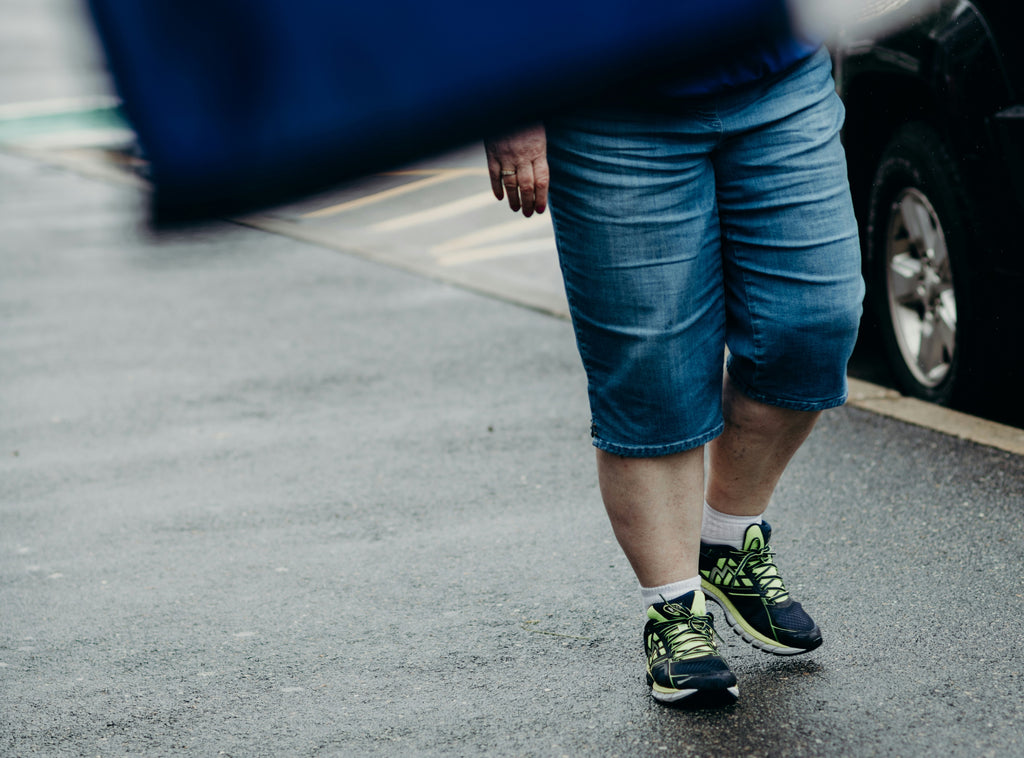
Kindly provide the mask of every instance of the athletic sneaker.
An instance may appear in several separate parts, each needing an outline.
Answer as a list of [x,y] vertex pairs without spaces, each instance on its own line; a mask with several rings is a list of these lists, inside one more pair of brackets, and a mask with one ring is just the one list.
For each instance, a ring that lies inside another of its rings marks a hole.
[[768,546],[772,530],[767,522],[750,525],[745,532],[743,548],[738,550],[730,546],[701,543],[699,568],[703,587],[709,598],[721,607],[731,628],[746,641],[755,647],[777,655],[793,655],[810,651],[822,645],[821,631],[799,604],[790,597],[774,563],[774,551]]
[[705,595],[697,589],[671,601],[656,604],[648,610],[648,620],[644,632],[645,648],[647,656],[647,681],[651,688],[652,696],[659,702],[690,707],[703,707],[727,705],[735,702],[738,697],[738,689],[735,677],[718,651],[714,641],[713,617],[706,613]]

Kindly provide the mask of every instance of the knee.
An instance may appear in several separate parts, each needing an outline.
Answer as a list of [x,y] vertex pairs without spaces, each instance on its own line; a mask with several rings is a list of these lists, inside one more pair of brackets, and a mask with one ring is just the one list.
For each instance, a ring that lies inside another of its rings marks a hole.
[[797,359],[809,352],[826,354],[838,351],[848,359],[858,335],[863,309],[862,305],[864,292],[862,280],[858,277],[856,284],[843,293],[835,293],[830,297],[815,303],[806,304],[784,323],[775,326],[779,331],[775,338],[783,348],[781,352],[791,358]]
[[845,372],[856,342],[862,315],[862,290],[857,290],[851,297],[833,299],[802,310],[785,323],[774,324],[774,334],[767,336],[766,343],[773,346],[765,355],[767,361],[802,366],[807,372]]
[[819,410],[839,404],[845,399],[847,365],[855,346],[862,313],[863,285],[859,280],[843,296],[833,290],[833,297],[813,302],[802,302],[775,319],[760,321],[753,332],[738,337],[730,347],[729,372],[745,394],[764,403],[801,410]]

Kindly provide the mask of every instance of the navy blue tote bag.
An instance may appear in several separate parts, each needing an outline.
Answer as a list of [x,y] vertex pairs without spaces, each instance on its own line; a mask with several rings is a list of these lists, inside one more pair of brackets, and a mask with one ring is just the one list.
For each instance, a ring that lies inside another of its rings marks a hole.
[[548,0],[529,7],[484,0],[457,0],[446,3],[415,3],[403,0],[90,0],[90,8],[124,107],[151,166],[157,223],[221,215],[273,204],[529,121],[607,88],[628,86],[627,79],[650,77],[685,62],[729,53],[759,35],[783,33],[788,23],[784,0]]

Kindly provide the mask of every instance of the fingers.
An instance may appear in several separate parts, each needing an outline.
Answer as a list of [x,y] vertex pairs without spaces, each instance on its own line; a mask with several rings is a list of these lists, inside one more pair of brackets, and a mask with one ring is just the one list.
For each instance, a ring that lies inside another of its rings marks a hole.
[[521,211],[527,218],[535,213],[542,213],[546,210],[549,179],[546,159],[530,163],[522,163],[516,169],[509,168],[489,169],[493,191],[498,200],[503,199],[503,195],[507,195],[509,207],[514,212]]
[[544,212],[547,203],[549,176],[546,154],[546,136],[542,125],[536,125],[512,135],[485,141],[488,169],[492,191],[497,199],[501,200],[507,195],[510,209],[514,212],[522,211],[525,216]]
[[[523,208],[522,198],[524,190],[522,180],[524,169],[520,167],[515,168],[516,173],[512,175],[504,175],[502,179],[508,197],[509,207],[513,212],[517,212]],[[530,215],[524,211],[524,215]]]
[[504,198],[500,161],[496,154],[492,151],[491,146],[487,144],[487,162],[492,191],[496,198],[500,201]]
[[535,213],[542,213],[546,210],[549,179],[547,161],[542,159],[537,161],[520,164],[513,175],[507,173],[511,169],[506,169],[506,174],[501,177],[503,188],[508,197],[509,207],[514,212],[522,211],[524,217],[531,217]]
[[548,202],[548,190],[550,183],[550,178],[548,165],[546,159],[546,155],[534,161],[533,167],[534,187],[534,206],[537,213],[544,213]]
[[[519,199],[519,204],[524,216],[528,217],[535,213],[542,213],[546,210],[549,184],[549,173],[546,158],[542,157],[531,162],[519,166],[516,176]],[[506,189],[511,197],[512,192],[506,179]],[[518,210],[514,206],[512,210]]]
[[532,162],[518,167],[517,177],[521,208],[524,216],[529,217],[534,213],[536,192],[534,171]]

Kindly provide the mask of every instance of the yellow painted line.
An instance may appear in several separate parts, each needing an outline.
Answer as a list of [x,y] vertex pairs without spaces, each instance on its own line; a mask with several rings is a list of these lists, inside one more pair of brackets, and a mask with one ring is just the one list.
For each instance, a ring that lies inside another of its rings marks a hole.
[[382,172],[378,175],[385,176],[430,176],[449,171],[456,171],[463,172],[468,175],[474,175],[487,176],[488,172],[486,168],[482,167],[466,167],[457,169],[441,169],[437,168],[431,169],[410,169]]
[[504,223],[485,227],[481,229],[438,244],[431,248],[431,253],[440,256],[503,241],[507,241],[536,231],[535,224],[519,217],[514,220]]
[[430,172],[427,174],[399,172],[391,175],[407,175],[412,176],[425,175],[426,178],[339,204],[323,208],[303,215],[302,218],[309,219],[321,218],[364,207],[425,189],[432,186],[456,179],[461,177],[480,174],[481,170],[472,168],[450,169]]
[[437,264],[444,267],[459,265],[501,258],[549,251],[554,252],[554,243],[552,239],[546,238],[540,238],[511,243],[476,248],[453,253],[437,258]]
[[407,229],[414,226],[431,223],[451,218],[494,204],[498,202],[492,193],[488,191],[467,197],[422,211],[408,214],[375,224],[370,229],[375,232],[392,232]]
[[385,172],[382,172],[378,175],[385,176],[433,176],[439,173],[437,170],[429,169],[410,169],[406,170],[402,170]]
[[[565,319],[569,317],[563,294],[543,285],[551,282],[536,280],[526,281],[504,275],[500,267],[459,269],[458,264],[536,252],[554,251],[554,240],[533,238],[512,244],[488,246],[482,235],[475,243],[484,247],[472,247],[469,235],[444,243],[430,252],[447,249],[452,254],[436,259],[421,255],[393,255],[349,245],[344,236],[324,225],[305,225],[267,215],[253,215],[229,219],[235,223],[372,260],[381,261],[405,270],[452,283]],[[1024,429],[1004,425],[903,396],[898,392],[850,377],[849,406],[891,418],[1024,457]],[[70,151],[20,151],[36,160],[110,182],[125,182],[145,189],[150,185],[136,175],[111,166],[110,160],[94,150]],[[539,220],[535,216],[529,220],[519,219],[476,233],[498,235],[496,239],[507,238]],[[433,170],[395,171],[399,175],[435,177],[440,172]],[[487,170],[461,169],[459,175],[485,175]]]

